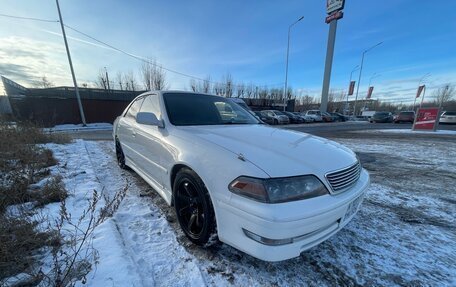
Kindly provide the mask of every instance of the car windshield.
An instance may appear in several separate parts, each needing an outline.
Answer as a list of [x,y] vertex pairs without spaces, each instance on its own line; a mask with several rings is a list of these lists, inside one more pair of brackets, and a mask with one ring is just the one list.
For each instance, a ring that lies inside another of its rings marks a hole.
[[229,99],[217,96],[197,94],[175,93],[165,93],[163,96],[166,109],[170,122],[174,125],[179,126],[206,125],[246,124],[258,124],[259,122],[254,116],[238,105]]
[[414,112],[401,112],[400,115],[410,115],[408,116],[413,115],[414,115]]
[[379,113],[375,113],[374,116],[386,116],[390,114],[386,112],[377,112]]
[[279,111],[275,111],[273,112],[277,115],[285,115],[285,114]]
[[445,112],[444,115],[451,116],[455,116],[456,114],[456,112]]

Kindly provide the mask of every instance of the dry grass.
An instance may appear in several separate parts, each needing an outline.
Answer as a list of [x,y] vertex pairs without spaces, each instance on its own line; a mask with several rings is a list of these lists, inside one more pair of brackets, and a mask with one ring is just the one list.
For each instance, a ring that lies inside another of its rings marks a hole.
[[48,232],[41,232],[37,231],[38,221],[26,220],[23,218],[19,218],[8,215],[2,214],[0,216],[0,280],[19,273],[30,271],[35,261],[35,256],[38,250],[44,246],[49,245],[54,242],[52,233]]
[[[55,238],[57,234],[51,230],[41,231],[37,228],[45,220],[38,220],[33,210],[20,208],[22,203],[35,202],[39,207],[51,202],[57,202],[67,197],[67,193],[59,176],[51,178],[40,190],[30,191],[29,186],[50,175],[48,167],[58,164],[51,151],[38,145],[51,142],[66,143],[70,141],[60,136],[50,135],[45,133],[39,128],[30,124],[12,124],[0,120],[0,249],[0,286],[3,279],[23,272],[32,274],[38,253],[44,246],[54,246],[60,241]],[[6,211],[8,206],[16,205],[13,213]]]

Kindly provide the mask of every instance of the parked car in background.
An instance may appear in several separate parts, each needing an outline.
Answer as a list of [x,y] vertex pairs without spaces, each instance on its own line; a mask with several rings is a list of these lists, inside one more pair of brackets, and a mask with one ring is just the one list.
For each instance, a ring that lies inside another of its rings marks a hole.
[[392,113],[388,112],[376,112],[369,120],[370,123],[389,123],[393,122],[393,118]]
[[348,120],[348,116],[343,115],[339,113],[330,113],[333,117],[335,120],[336,121],[340,122],[344,122]]
[[310,116],[315,119],[313,120],[316,122],[322,122],[323,120],[321,116],[321,112],[318,110],[309,110],[304,113],[306,116]]
[[293,113],[286,111],[282,112],[287,116],[289,117],[290,121],[290,123],[301,124],[299,123],[304,123],[304,119],[299,116],[298,116]]
[[[355,153],[341,144],[307,134],[261,125],[255,117],[235,103],[224,97],[179,91],[159,91],[144,93],[135,98],[113,124],[113,137],[118,164],[122,168],[129,167],[147,182],[175,211],[177,221],[186,237],[193,243],[203,246],[217,239],[254,257],[266,261],[279,261],[297,257],[304,251],[330,238],[352,220],[360,206],[370,182],[368,172],[364,169]],[[220,111],[231,110],[235,116],[227,119]],[[219,108],[226,105],[230,108]]]
[[274,118],[274,124],[288,124],[290,123],[290,119],[285,115],[281,112],[276,110],[265,110],[261,112],[263,112],[267,115]]
[[413,111],[404,111],[402,112],[401,112],[395,116],[393,118],[394,123],[400,123],[404,122],[413,123],[415,119],[415,112]]
[[444,111],[440,117],[439,123],[444,124],[456,124],[456,111]]
[[307,116],[299,112],[294,112],[294,114],[302,118],[305,123],[310,123],[315,121],[314,118],[313,118],[309,116]]
[[321,112],[321,115],[324,122],[333,122],[334,120],[333,116],[330,113],[326,112]]
[[267,114],[260,111],[254,111],[255,115],[262,121],[265,123],[272,125],[276,124],[275,123],[274,118],[270,116],[267,115]]

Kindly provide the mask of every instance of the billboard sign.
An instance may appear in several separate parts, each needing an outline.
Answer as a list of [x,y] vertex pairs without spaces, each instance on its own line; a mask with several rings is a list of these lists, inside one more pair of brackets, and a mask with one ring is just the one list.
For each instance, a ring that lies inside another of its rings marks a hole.
[[438,123],[439,112],[439,108],[419,108],[418,110],[412,130],[420,130],[435,131],[437,127]]
[[374,88],[372,85],[371,87],[369,87],[368,93],[366,99],[370,99],[372,95]]
[[348,94],[349,96],[354,94],[355,82],[356,81],[351,81],[350,84]]
[[327,0],[326,3],[327,1],[326,7],[327,5],[326,11],[327,9],[327,14],[330,14],[336,11],[339,11],[343,9],[344,8],[344,4],[345,0]]
[[325,22],[325,23],[329,24],[331,21],[335,20],[339,20],[339,19],[343,18],[343,13],[342,11],[338,11],[326,17]]

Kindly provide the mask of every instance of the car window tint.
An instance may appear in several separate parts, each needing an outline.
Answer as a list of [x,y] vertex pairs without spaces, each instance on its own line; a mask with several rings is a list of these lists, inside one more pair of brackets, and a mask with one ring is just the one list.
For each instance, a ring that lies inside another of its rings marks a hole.
[[166,93],[163,97],[166,109],[170,122],[174,125],[212,125],[235,124],[257,124],[258,120],[254,116],[238,105],[230,100],[222,97],[216,96],[197,94]]
[[140,112],[150,112],[155,114],[158,120],[161,116],[161,111],[159,103],[159,99],[158,95],[152,94],[154,95],[149,95],[145,98],[140,110],[142,111]]
[[128,110],[125,116],[126,117],[136,119],[136,115],[140,109],[143,101],[144,99],[144,97],[143,97],[136,99],[131,105]]

